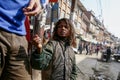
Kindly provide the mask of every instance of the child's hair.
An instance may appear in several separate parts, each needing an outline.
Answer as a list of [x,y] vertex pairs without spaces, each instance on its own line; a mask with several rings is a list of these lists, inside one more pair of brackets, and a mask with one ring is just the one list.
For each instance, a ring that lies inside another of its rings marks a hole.
[[57,31],[59,24],[62,24],[60,23],[64,21],[67,25],[69,28],[70,26],[70,35],[67,39],[67,40],[71,46],[75,47],[76,46],[75,35],[75,30],[73,25],[71,21],[72,20],[70,20],[66,18],[63,18],[59,20],[58,21],[55,25],[53,32],[53,34],[52,39],[55,40],[60,40],[60,38],[57,33]]

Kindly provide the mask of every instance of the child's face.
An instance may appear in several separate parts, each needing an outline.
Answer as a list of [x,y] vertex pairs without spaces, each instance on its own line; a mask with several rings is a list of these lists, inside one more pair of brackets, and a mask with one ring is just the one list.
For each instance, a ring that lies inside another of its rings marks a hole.
[[61,37],[68,37],[70,34],[70,27],[66,25],[67,24],[63,21],[58,25],[57,34]]

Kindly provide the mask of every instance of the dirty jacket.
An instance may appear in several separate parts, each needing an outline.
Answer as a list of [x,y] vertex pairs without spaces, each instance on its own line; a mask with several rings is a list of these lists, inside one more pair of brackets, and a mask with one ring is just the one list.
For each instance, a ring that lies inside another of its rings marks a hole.
[[42,70],[42,80],[76,80],[76,69],[75,54],[72,48],[72,47],[69,46],[69,44],[66,44],[61,41],[51,41],[49,42],[48,43],[48,44],[44,46],[42,51],[39,55],[36,50],[32,55],[32,67],[35,68],[36,68],[36,64],[37,65],[37,69]]

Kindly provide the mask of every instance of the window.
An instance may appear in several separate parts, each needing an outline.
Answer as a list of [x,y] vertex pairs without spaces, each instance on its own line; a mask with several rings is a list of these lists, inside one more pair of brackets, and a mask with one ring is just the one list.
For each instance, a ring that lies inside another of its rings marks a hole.
[[77,22],[75,20],[74,25],[75,23],[75,29],[77,26]]
[[67,0],[62,0],[66,3],[67,3]]
[[60,0],[59,3],[59,7],[62,7],[62,0]]
[[65,11],[61,11],[61,13],[60,18],[64,18],[65,16]]
[[77,28],[80,29],[81,27],[81,23],[78,22],[77,24]]
[[81,11],[80,6],[78,9],[78,13],[80,16],[81,18],[82,13],[82,9]]
[[68,18],[70,18],[70,14],[66,14],[66,18],[70,19]]
[[68,0],[68,5],[71,6],[72,4],[72,0]]

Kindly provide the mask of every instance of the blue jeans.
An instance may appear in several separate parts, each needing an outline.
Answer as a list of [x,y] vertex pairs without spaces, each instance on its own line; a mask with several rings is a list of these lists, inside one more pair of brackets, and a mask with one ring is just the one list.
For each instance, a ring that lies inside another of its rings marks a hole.
[[0,29],[0,53],[2,54],[1,58],[2,58],[1,64],[2,62],[2,70],[0,78],[2,80],[31,80],[30,69],[29,58],[27,48],[28,48],[28,44],[26,39],[25,36],[22,36],[7,32]]

